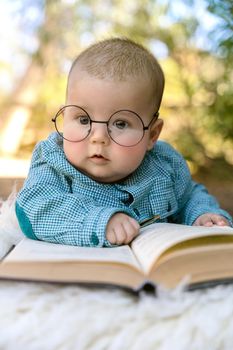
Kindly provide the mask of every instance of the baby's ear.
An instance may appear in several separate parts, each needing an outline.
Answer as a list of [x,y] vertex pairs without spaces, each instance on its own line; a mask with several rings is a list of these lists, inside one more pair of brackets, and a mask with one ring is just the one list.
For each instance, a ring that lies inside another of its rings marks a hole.
[[147,149],[150,150],[152,149],[154,145],[157,141],[162,130],[163,126],[163,120],[161,119],[157,119],[152,125],[149,132],[150,132],[150,137],[148,142],[148,146]]

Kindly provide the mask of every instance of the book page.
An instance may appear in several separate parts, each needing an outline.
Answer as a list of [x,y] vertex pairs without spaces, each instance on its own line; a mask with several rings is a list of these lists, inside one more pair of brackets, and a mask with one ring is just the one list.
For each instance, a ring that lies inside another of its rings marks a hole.
[[165,251],[172,246],[176,244],[190,239],[195,238],[206,236],[215,236],[223,234],[229,235],[233,235],[233,228],[228,227],[226,226],[222,227],[216,226],[211,227],[197,226],[191,226],[174,224],[162,223],[155,223],[144,228],[140,230],[140,235],[131,243],[131,247],[137,258],[142,266],[145,273],[148,273],[153,264],[159,257]]
[[35,261],[48,262],[59,261],[66,262],[70,261],[103,262],[113,262],[127,264],[135,266],[138,269],[142,269],[129,246],[126,245],[117,247],[109,248],[84,247],[56,244],[33,240],[26,238],[24,238],[7,256],[4,260],[4,262],[30,262]]

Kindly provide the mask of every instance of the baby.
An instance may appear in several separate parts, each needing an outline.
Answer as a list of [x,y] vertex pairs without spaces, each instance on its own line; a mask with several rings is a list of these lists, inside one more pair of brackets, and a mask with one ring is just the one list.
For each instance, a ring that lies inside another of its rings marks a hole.
[[46,141],[40,142],[35,148],[28,176],[22,189],[18,195],[16,203],[16,213],[22,231],[29,238],[71,245],[88,246],[106,246],[128,244],[139,232],[140,226],[155,221],[207,226],[218,225],[231,225],[231,216],[220,208],[215,198],[210,195],[203,186],[192,181],[189,170],[183,157],[167,143],[158,140],[164,122],[158,117],[164,86],[164,77],[162,69],[154,56],[143,47],[127,39],[114,38],[94,44],[79,55],[73,63],[68,78],[66,98],[66,105],[61,108],[53,119],[57,132],[51,134]]

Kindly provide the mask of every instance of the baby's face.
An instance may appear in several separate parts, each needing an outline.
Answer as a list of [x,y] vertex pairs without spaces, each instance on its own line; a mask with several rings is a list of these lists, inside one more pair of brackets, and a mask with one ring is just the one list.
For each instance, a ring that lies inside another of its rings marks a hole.
[[[137,169],[141,163],[145,155],[146,151],[152,148],[154,143],[157,139],[162,128],[161,121],[157,121],[154,127],[155,132],[152,136],[151,130],[146,130],[144,136],[138,144],[130,147],[125,147],[116,143],[109,137],[106,124],[96,123],[92,123],[92,128],[88,137],[79,142],[71,142],[64,139],[64,151],[68,160],[74,167],[98,182],[110,183],[118,181],[126,177]],[[93,121],[108,121],[111,115],[115,112],[121,110],[130,110],[136,112],[142,119],[145,126],[149,124],[155,112],[155,108],[153,102],[151,89],[148,83],[139,81],[129,82],[118,82],[110,80],[104,80],[93,77],[85,73],[75,72],[71,78],[67,95],[66,105],[76,105],[82,107],[89,115]],[[64,116],[64,128],[67,120]]]

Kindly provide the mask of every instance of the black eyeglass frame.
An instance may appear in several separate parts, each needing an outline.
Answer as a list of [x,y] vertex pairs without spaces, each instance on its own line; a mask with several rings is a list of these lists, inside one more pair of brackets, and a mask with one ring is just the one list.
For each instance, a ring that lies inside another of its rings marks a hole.
[[[131,147],[135,146],[141,142],[145,134],[145,131],[148,130],[154,120],[157,120],[159,116],[159,111],[155,112],[151,120],[147,126],[146,127],[140,115],[133,111],[128,109],[121,109],[116,111],[112,114],[110,116],[108,120],[109,121],[98,121],[92,120],[90,116],[86,110],[81,107],[80,106],[71,104],[72,105],[66,105],[59,109],[54,118],[50,120],[55,124],[55,128],[57,132],[61,137],[67,141],[72,142],[80,142],[84,140],[90,135],[92,128],[92,123],[106,124],[107,128],[108,135],[112,141],[119,145],[123,147]],[[132,113],[138,117],[142,125],[143,129],[142,128],[143,132],[141,139],[136,143],[132,145],[122,145],[115,141],[111,136],[111,134],[109,128],[109,122],[114,115],[120,112],[128,112]],[[66,107],[76,107],[80,109],[86,114],[90,121],[90,128],[86,136],[82,139],[78,141],[68,140],[70,139],[65,138],[61,132],[60,133],[57,127],[56,120],[60,115]]]

